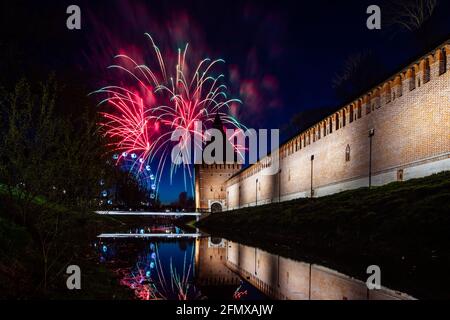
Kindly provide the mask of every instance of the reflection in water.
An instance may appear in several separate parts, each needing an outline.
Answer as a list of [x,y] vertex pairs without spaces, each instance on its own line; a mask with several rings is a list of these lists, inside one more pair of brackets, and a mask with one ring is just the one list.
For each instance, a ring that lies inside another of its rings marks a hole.
[[[119,276],[121,284],[133,290],[136,297],[141,300],[186,300],[201,299],[201,293],[193,283],[194,277],[194,250],[193,241],[161,241],[157,242],[151,241],[134,241],[127,239],[128,241],[111,239],[110,241],[101,240],[93,244],[97,250],[100,262],[108,264],[113,267]],[[129,260],[133,263],[130,267],[128,263]]]
[[[100,261],[117,272],[121,284],[133,290],[137,299],[148,300],[185,300],[208,299],[246,300],[267,299],[311,299],[315,300],[328,299],[410,299],[410,296],[384,288],[380,290],[369,290],[363,282],[318,265],[297,261],[269,253],[262,250],[219,238],[211,237],[202,237],[194,233],[186,233],[177,227],[165,225],[134,228],[128,232],[115,234],[105,238],[100,237],[94,244],[99,256]],[[146,234],[148,237],[122,237],[122,235]]]
[[[196,237],[174,237],[178,235],[183,236],[192,235],[177,227],[170,225],[158,225],[133,228],[127,232],[112,234],[108,238],[101,234],[93,245],[97,251],[100,262],[105,264],[117,273],[120,284],[133,290],[136,298],[143,300],[181,300],[216,299],[258,299],[266,297],[229,269],[225,265],[226,251],[226,240],[219,238],[199,237],[198,233]],[[136,234],[145,234],[149,237],[135,237]],[[124,237],[127,233],[130,237]]]
[[182,269],[178,270],[171,256],[169,260],[169,268],[163,267],[158,249],[158,244],[150,243],[147,250],[138,258],[136,265],[132,268],[118,269],[121,277],[120,283],[128,287],[134,291],[138,299],[147,300],[187,300],[198,299],[202,296],[195,286],[191,285],[193,269],[193,246],[191,250],[190,257],[187,257],[188,251],[184,252]]
[[243,281],[241,281],[241,283],[234,293],[233,294],[233,299],[236,300],[241,300],[247,296],[248,294],[248,290],[246,290],[243,286]]

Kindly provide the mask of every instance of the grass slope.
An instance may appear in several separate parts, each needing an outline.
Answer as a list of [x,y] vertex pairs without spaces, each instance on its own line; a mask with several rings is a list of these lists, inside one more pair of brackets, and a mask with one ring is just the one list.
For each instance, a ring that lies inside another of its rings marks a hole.
[[197,226],[210,233],[246,244],[259,247],[270,252],[306,261],[322,264],[363,280],[367,279],[366,268],[372,264],[380,265],[382,273],[382,285],[406,292],[418,298],[450,298],[450,276],[446,274],[450,268],[450,171],[423,178],[394,183],[370,189],[363,188],[314,199],[301,199],[212,215],[198,222]]

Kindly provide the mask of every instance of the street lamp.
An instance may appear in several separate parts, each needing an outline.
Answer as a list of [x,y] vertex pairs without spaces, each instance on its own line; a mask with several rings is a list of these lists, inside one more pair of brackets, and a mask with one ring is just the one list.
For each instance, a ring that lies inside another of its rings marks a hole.
[[278,201],[280,204],[281,200],[281,169],[279,169],[278,174]]
[[369,189],[371,188],[372,164],[372,137],[373,137],[375,133],[375,129],[373,128],[369,130]]
[[258,192],[258,178],[256,179],[256,183],[255,198],[255,206],[257,206],[258,202],[257,194]]
[[314,191],[313,188],[313,167],[314,155],[311,155],[311,169],[310,180],[311,178],[310,185],[310,189],[311,199],[313,196]]

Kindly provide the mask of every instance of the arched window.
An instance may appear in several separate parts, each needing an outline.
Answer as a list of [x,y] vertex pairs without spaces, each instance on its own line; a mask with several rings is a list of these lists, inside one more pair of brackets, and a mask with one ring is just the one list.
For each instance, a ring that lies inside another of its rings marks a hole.
[[331,134],[333,132],[332,119],[331,117],[329,120],[329,134]]
[[345,161],[348,162],[350,161],[350,147],[351,146],[347,145],[345,153]]
[[353,105],[350,105],[350,120],[349,118],[350,123],[353,122],[354,118],[354,110]]
[[344,127],[346,124],[346,111],[345,108],[342,112],[343,117],[342,122],[343,120],[342,126]]

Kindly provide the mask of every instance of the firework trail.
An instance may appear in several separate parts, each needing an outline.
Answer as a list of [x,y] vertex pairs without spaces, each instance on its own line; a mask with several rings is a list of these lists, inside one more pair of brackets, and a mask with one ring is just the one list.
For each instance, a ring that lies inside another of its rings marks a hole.
[[[177,58],[172,68],[165,60],[161,52],[150,35],[146,33],[153,49],[154,56],[158,67],[154,69],[145,64],[139,64],[130,56],[123,54],[115,55],[116,63],[108,68],[120,70],[129,76],[134,81],[132,86],[114,85],[106,86],[94,92],[104,97],[98,105],[106,105],[101,113],[102,120],[99,124],[105,136],[109,138],[112,151],[121,154],[139,154],[136,160],[140,171],[155,160],[156,163],[156,180],[159,185],[162,172],[167,163],[167,158],[171,156],[171,147],[176,143],[170,140],[172,133],[176,130],[182,133],[180,140],[176,142],[182,149],[186,147],[186,152],[179,152],[178,161],[183,154],[191,154],[191,150],[187,150],[189,141],[197,144],[205,138],[203,132],[209,128],[213,122],[215,115],[219,114],[225,126],[235,129],[245,128],[228,112],[232,103],[242,103],[237,99],[228,99],[223,81],[223,74],[216,76],[212,75],[216,65],[224,63],[223,59],[212,60],[208,58],[201,60],[194,68],[190,68],[186,60],[188,45],[183,50],[178,49]],[[185,185],[187,189],[187,179],[192,177],[192,167],[186,164],[176,165],[171,161],[170,176],[170,181],[178,167],[182,166]],[[244,147],[232,144],[237,152],[241,153]],[[202,126],[200,133],[195,126],[195,122],[200,122]],[[121,160],[122,156],[118,157],[117,162]],[[203,145],[197,147],[203,149]]]
[[134,268],[130,269],[124,269],[118,270],[122,277],[120,283],[128,287],[134,291],[137,298],[143,300],[178,300],[201,299],[201,294],[194,285],[191,284],[193,273],[193,248],[191,251],[190,260],[187,262],[187,254],[185,251],[183,265],[181,275],[173,265],[172,256],[169,261],[169,274],[167,278],[163,266],[160,259],[157,245],[152,243],[149,252],[138,260]]

